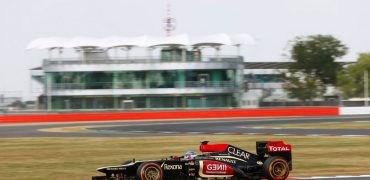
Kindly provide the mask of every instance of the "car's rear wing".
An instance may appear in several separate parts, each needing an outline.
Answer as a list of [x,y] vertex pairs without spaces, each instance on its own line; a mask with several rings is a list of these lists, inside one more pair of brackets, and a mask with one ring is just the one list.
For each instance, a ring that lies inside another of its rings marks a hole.
[[290,144],[286,144],[282,141],[257,141],[256,144],[256,152],[260,159],[265,160],[269,157],[275,156],[279,156],[285,159],[289,164],[289,167],[291,171],[292,169],[292,156],[291,151],[292,153],[292,147]]

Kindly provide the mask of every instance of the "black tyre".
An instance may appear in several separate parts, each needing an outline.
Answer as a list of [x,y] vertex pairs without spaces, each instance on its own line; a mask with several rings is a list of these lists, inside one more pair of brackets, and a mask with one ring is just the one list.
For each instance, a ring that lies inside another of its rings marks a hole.
[[137,172],[137,179],[140,180],[162,180],[163,178],[163,172],[161,168],[158,164],[151,162],[147,162],[149,163],[144,163],[139,166]]
[[289,166],[286,160],[280,157],[274,156],[276,157],[271,157],[266,160],[263,165],[263,171],[266,178],[270,180],[282,180],[286,179],[289,175]]

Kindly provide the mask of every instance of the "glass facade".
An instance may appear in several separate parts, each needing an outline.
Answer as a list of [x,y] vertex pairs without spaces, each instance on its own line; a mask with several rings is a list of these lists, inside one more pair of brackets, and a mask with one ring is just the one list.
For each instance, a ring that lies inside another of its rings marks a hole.
[[52,109],[124,109],[127,104],[130,104],[130,109],[168,109],[191,108],[216,108],[235,107],[236,105],[234,97],[230,94],[213,94],[211,95],[195,95],[173,96],[168,95],[158,96],[148,96],[150,95],[142,96],[83,96],[85,97],[77,96],[57,96],[52,98]]
[[[230,87],[234,88],[239,87],[236,76],[237,70],[233,69],[222,69],[218,70],[179,70],[163,71],[159,70],[153,71],[136,71],[114,72],[58,72],[46,73],[50,80],[52,90],[75,90],[84,89],[88,90],[103,89],[143,89],[166,88],[221,88]],[[125,108],[125,103],[131,103],[129,108],[140,109],[156,109],[161,108],[165,109],[172,108],[209,108],[236,107],[236,100],[232,93],[227,94],[205,94],[183,95],[143,95],[99,96],[54,96],[51,101],[52,105],[51,109],[120,109]]]
[[127,89],[137,89],[160,88],[176,88],[199,87],[237,87],[238,85],[236,78],[236,70],[230,69],[221,70],[182,70],[160,71],[161,70],[153,71],[143,71],[109,72],[59,72],[47,73],[47,76],[50,76],[52,89]]

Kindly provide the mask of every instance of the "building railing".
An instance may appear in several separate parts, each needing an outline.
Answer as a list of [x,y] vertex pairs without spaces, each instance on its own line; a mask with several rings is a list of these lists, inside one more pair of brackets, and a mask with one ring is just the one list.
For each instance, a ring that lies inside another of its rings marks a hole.
[[283,84],[282,82],[277,82],[279,83],[248,83],[248,89],[281,89]]
[[236,87],[234,82],[230,81],[194,81],[186,81],[182,82],[178,81],[179,82],[175,82],[175,87],[178,88],[184,87],[189,88],[196,88],[200,87],[207,88],[232,88]]
[[60,58],[44,59],[44,65],[52,65],[57,64],[64,65],[87,64],[123,64],[146,63],[154,63],[185,62],[221,62],[238,63],[242,63],[244,59],[240,56],[201,56],[203,57],[190,59],[174,58],[167,59],[156,57],[131,57],[127,58],[115,57],[111,57],[104,59],[93,59],[71,58]]
[[149,82],[147,83],[143,81],[138,81],[134,82],[118,82],[114,83],[108,82],[81,83],[56,83],[52,85],[52,90],[62,90],[75,89],[73,90],[82,89],[141,89],[162,88],[237,88],[235,82],[231,81],[203,81],[205,82],[199,81],[179,81],[166,83],[162,82]]

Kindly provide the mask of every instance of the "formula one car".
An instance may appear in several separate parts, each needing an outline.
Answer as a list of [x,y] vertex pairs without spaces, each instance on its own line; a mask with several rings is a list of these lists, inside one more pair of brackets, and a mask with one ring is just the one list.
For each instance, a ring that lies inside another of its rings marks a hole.
[[262,141],[256,142],[256,148],[257,154],[253,154],[249,152],[228,144],[208,144],[208,141],[203,141],[200,146],[201,155],[191,151],[183,156],[172,156],[168,159],[144,161],[127,161],[121,165],[98,168],[98,171],[106,174],[103,176],[93,176],[91,180],[184,180],[207,179],[261,179],[282,180],[287,178],[292,168],[291,145],[286,144],[282,141]]

